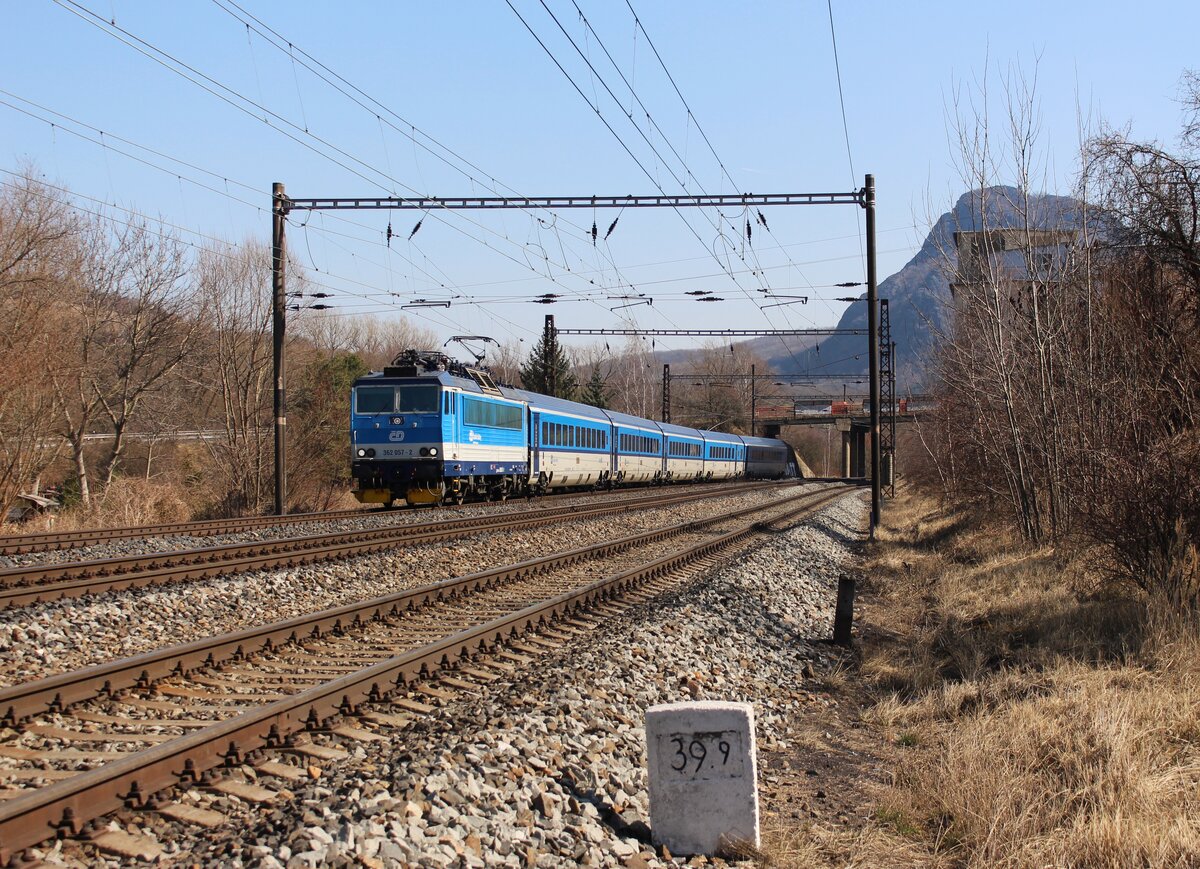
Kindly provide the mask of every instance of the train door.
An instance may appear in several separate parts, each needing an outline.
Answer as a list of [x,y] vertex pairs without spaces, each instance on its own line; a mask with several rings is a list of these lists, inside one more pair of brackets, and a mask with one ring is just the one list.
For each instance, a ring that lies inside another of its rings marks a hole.
[[609,475],[610,487],[617,477],[618,470],[617,457],[617,427],[610,422],[605,429],[607,442],[609,462]]
[[531,479],[535,479],[540,472],[541,422],[540,424],[541,413],[530,410],[529,445],[529,466]]

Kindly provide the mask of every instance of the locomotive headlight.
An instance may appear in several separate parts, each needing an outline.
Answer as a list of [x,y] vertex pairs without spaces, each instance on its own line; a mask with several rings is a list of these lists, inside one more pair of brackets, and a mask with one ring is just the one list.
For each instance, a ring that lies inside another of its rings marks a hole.
[[429,455],[432,456],[437,456],[438,452],[439,451],[435,448],[430,448],[429,451]]
[[422,447],[419,451],[420,456],[424,457],[429,455],[429,448]]
[[374,458],[376,453],[374,449],[367,449],[366,454],[367,452],[367,457]]
[[356,451],[358,452],[357,453],[358,457],[365,457],[366,455],[366,450],[361,448]]

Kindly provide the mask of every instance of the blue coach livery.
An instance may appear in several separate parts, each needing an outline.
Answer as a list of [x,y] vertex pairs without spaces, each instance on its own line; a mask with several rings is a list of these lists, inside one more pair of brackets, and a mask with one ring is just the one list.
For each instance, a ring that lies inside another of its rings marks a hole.
[[791,448],[779,440],[697,430],[641,418],[496,384],[485,370],[463,366],[438,353],[408,351],[383,370],[355,380],[351,404],[351,456],[356,498],[363,503],[390,504],[401,497],[411,504],[461,503],[468,498],[504,499],[512,495],[531,495],[553,489],[588,488],[745,478],[775,478],[797,474]]

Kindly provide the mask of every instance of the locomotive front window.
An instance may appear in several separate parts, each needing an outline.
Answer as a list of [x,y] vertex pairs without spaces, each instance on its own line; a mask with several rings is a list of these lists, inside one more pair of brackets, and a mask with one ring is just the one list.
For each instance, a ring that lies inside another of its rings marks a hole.
[[356,391],[356,411],[361,414],[390,413],[395,410],[394,404],[395,390],[391,387],[359,387]]
[[396,404],[395,411],[403,413],[414,413],[437,412],[439,407],[438,387],[433,385],[403,385],[396,388]]

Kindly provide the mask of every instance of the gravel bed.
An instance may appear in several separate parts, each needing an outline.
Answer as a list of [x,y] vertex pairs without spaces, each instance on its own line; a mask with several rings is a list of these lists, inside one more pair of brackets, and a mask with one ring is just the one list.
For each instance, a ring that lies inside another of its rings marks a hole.
[[253,571],[229,577],[105,593],[88,599],[66,599],[0,611],[0,686],[32,680],[89,665],[243,628],[277,621],[465,574],[676,522],[701,518],[743,506],[774,501],[798,492],[789,487],[605,518],[563,522],[535,530],[480,533],[451,542],[399,546],[392,552],[275,571]]
[[[598,499],[618,501],[647,496],[655,491],[644,487],[600,494],[563,495],[531,500],[517,499],[501,504],[467,504],[461,507],[447,507],[436,509],[403,509],[368,513],[350,518],[266,526],[238,533],[195,536],[184,535],[132,538],[70,549],[5,555],[0,555],[0,569],[14,567],[122,557],[228,544],[257,542],[263,540],[425,523],[441,519],[449,520],[518,512],[534,507],[568,506],[597,503]],[[694,488],[698,492],[718,488],[718,484]],[[672,489],[660,491],[690,491]]]
[[[864,538],[866,511],[861,495],[849,494],[800,527],[760,540],[681,589],[625,613],[594,636],[576,638],[559,650],[540,657],[527,673],[492,684],[482,697],[452,701],[380,743],[348,743],[352,757],[323,769],[310,767],[308,780],[290,785],[288,797],[269,809],[253,809],[230,797],[193,789],[184,799],[232,816],[222,827],[208,832],[144,814],[126,816],[110,826],[153,836],[166,849],[168,862],[209,866],[310,867],[655,866],[684,864],[651,848],[643,726],[647,706],[695,698],[752,702],[760,751],[784,750],[788,722],[825,702],[812,680],[836,667],[836,654],[820,641],[830,635],[838,577],[852,568],[852,549]],[[45,854],[50,863],[98,860],[69,842]],[[769,792],[773,775],[760,769],[760,793]],[[686,865],[722,864],[698,857]]]

